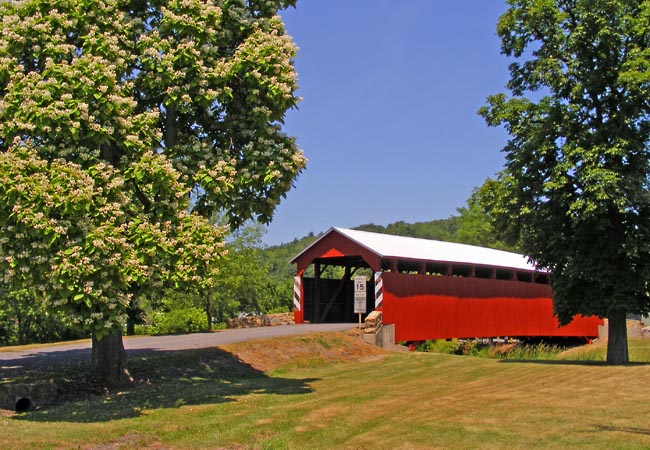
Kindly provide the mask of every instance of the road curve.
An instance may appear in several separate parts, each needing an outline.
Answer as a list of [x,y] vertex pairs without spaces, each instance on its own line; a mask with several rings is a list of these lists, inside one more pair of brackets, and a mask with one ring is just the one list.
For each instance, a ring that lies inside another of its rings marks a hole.
[[[341,331],[351,329],[358,325],[351,323],[340,323],[338,324],[305,324],[225,330],[219,332],[161,336],[148,336],[126,337],[123,341],[127,353],[131,351],[143,352],[150,351],[172,351],[212,347],[239,342],[317,332],[324,332]],[[5,366],[7,362],[20,363],[21,359],[35,360],[40,359],[50,359],[56,355],[67,354],[73,354],[77,356],[90,355],[91,345],[89,341],[84,343],[65,344],[7,352],[2,352],[0,347],[0,366]]]

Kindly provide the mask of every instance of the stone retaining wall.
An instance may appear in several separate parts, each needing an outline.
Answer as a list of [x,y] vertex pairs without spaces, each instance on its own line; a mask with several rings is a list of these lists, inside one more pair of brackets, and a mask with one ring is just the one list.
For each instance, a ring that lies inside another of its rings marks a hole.
[[52,381],[43,381],[43,382],[27,384],[23,383],[10,384],[8,383],[0,383],[0,409],[13,410],[21,412],[48,405],[54,402],[57,397],[57,385]]

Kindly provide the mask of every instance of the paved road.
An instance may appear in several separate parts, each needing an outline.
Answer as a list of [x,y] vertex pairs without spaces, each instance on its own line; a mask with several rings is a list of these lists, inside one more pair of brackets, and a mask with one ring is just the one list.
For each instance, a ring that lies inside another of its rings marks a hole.
[[[304,324],[229,330],[211,333],[201,333],[167,336],[152,336],[128,337],[124,339],[124,345],[127,353],[132,352],[138,353],[146,352],[183,350],[218,346],[238,342],[316,332],[341,331],[354,328],[357,324],[346,323],[344,324]],[[46,363],[62,357],[78,357],[85,356],[90,357],[91,343],[64,344],[12,352],[0,352],[0,368],[4,368],[28,365],[36,363]]]

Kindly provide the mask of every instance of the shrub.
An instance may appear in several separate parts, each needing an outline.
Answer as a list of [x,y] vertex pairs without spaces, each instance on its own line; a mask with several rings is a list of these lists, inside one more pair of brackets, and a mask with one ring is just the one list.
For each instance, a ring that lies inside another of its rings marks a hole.
[[557,357],[565,348],[557,345],[553,345],[544,343],[533,345],[528,345],[524,344],[516,345],[506,351],[497,353],[497,357],[504,359],[529,360],[550,360],[557,359]]
[[290,313],[291,311],[291,309],[289,307],[285,306],[278,306],[266,311],[267,314],[271,314]]
[[197,332],[206,329],[206,315],[204,311],[195,307],[185,307],[162,312],[154,312],[152,319],[152,324],[147,334],[173,334]]
[[416,351],[424,352],[428,352],[448,354],[458,354],[460,346],[458,339],[453,339],[448,341],[446,340],[429,340],[422,342],[416,346]]
[[510,344],[498,347],[488,344],[484,344],[479,340],[453,339],[451,340],[430,340],[422,342],[416,346],[416,351],[458,355],[463,355],[492,358],[509,359],[536,360],[545,360],[556,359],[559,353],[565,350],[564,346],[542,343],[533,345],[529,344]]
[[473,340],[464,340],[459,342],[458,348],[455,354],[475,356],[479,356],[481,349],[481,345],[479,341]]

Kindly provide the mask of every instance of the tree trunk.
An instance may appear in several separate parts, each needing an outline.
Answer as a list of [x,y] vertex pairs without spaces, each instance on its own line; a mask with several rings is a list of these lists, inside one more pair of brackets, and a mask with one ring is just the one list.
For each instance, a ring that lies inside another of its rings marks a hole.
[[165,145],[168,149],[173,147],[176,145],[178,134],[178,129],[176,121],[176,116],[175,105],[170,104],[165,106],[166,112],[166,120],[165,141]]
[[607,364],[627,364],[629,360],[627,336],[626,317],[626,312],[618,310],[611,313],[608,317],[608,333],[607,356]]
[[129,336],[134,336],[135,334],[135,330],[136,320],[132,313],[128,313],[126,327],[126,335]]
[[135,327],[137,323],[142,323],[141,318],[142,310],[139,309],[137,300],[140,296],[140,285],[132,285],[129,291],[132,296],[129,301],[129,305],[127,309],[126,335],[131,336],[135,335]]
[[205,299],[205,309],[207,320],[207,331],[211,331],[212,329],[212,322],[211,307],[211,303],[207,293],[204,293]]
[[17,331],[18,345],[24,345],[29,343],[27,342],[26,341],[26,337],[24,321],[22,319],[20,314],[19,313],[16,317],[17,321]]
[[112,387],[126,384],[133,381],[126,367],[126,352],[123,345],[121,330],[116,330],[98,340],[93,334],[92,339],[92,373],[95,381],[106,387]]

